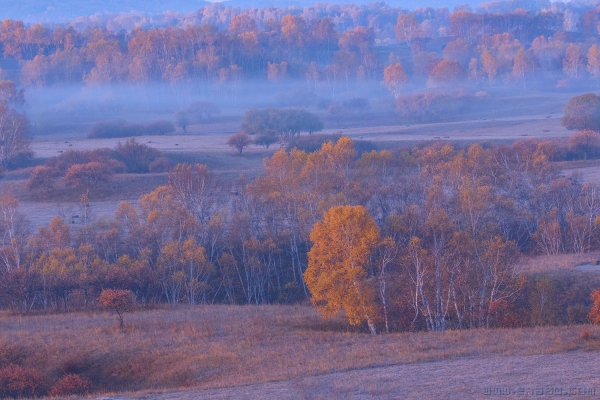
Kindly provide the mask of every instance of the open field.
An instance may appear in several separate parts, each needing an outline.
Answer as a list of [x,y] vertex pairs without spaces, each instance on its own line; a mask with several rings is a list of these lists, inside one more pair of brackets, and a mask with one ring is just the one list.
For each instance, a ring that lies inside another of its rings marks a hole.
[[558,395],[566,395],[570,398],[595,398],[599,395],[600,379],[597,373],[598,352],[576,351],[564,354],[549,354],[526,356],[493,356],[481,358],[464,357],[459,359],[368,368],[281,381],[218,389],[180,391],[168,393],[157,393],[110,397],[116,400],[141,399],[169,400],[174,399],[190,400],[198,398],[225,399],[237,398],[254,399],[274,398],[281,399],[359,399],[363,398],[376,399],[421,399],[425,398],[448,399],[476,399],[485,398],[507,388],[510,394],[518,398],[538,396],[549,392]]
[[[0,320],[3,328],[0,334],[1,363],[6,363],[7,353],[24,366],[33,366],[45,375],[57,379],[66,373],[77,373],[93,382],[95,389],[111,392],[147,390],[170,390],[179,388],[218,389],[207,392],[189,392],[188,398],[214,396],[218,398],[243,397],[258,398],[266,392],[286,398],[301,396],[309,398],[393,396],[420,398],[426,393],[454,398],[466,395],[476,398],[486,386],[582,385],[599,389],[597,360],[600,355],[600,327],[584,326],[545,327],[508,330],[449,331],[444,333],[403,333],[372,336],[347,327],[342,318],[324,321],[311,306],[198,306],[166,308],[125,314],[125,330],[117,329],[115,316],[104,313],[75,313],[64,315],[24,316],[4,315]],[[579,337],[582,330],[590,331],[591,339]],[[163,398],[186,398],[177,393]],[[156,398],[147,394],[138,398]]]

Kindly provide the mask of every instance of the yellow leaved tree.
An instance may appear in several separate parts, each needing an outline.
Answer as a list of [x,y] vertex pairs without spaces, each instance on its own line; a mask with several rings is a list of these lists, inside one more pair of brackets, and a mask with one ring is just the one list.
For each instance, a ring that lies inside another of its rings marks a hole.
[[311,301],[324,317],[331,317],[343,309],[351,325],[357,325],[366,321],[372,334],[376,334],[375,321],[378,311],[375,299],[375,291],[368,277],[368,269],[371,256],[380,243],[380,231],[364,206],[338,206],[330,209],[325,213],[323,222],[317,222],[310,234],[310,239],[314,244],[308,255],[308,267],[303,276],[307,286],[312,295]]

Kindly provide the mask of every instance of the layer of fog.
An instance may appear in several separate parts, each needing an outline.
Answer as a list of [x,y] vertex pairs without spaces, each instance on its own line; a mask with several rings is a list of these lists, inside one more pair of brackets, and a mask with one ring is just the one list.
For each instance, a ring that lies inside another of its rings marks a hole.
[[[296,80],[289,80],[284,82],[250,81],[223,84],[198,82],[178,85],[158,84],[142,84],[53,86],[26,89],[26,112],[31,124],[32,137],[53,136],[85,137],[94,123],[101,121],[123,121],[135,123],[148,123],[159,120],[176,122],[176,113],[199,101],[212,103],[220,109],[220,114],[210,121],[201,122],[207,125],[205,131],[211,133],[227,133],[237,131],[245,111],[254,108],[303,108],[318,115],[324,120],[326,128],[382,126],[403,124],[476,120],[555,113],[560,114],[569,97],[587,91],[587,87],[574,87],[570,89],[557,89],[555,84],[534,83],[530,81],[528,87],[502,87],[464,82],[460,85],[427,88],[421,83],[412,83],[405,86],[402,96],[415,98],[416,103],[426,92],[447,95],[450,103],[455,97],[464,105],[459,108],[439,109],[435,119],[418,121],[401,115],[390,92],[378,81],[349,82],[341,81],[334,83],[320,82],[316,85]],[[357,108],[343,107],[360,98],[363,105]]]

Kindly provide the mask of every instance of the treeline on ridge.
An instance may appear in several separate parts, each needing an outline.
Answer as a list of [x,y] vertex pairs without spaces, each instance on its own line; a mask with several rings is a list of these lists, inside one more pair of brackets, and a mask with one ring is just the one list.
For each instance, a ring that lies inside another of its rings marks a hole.
[[136,15],[107,16],[105,22],[82,19],[57,26],[25,25],[21,21],[5,20],[0,27],[0,50],[4,57],[22,62],[20,81],[27,85],[45,85],[55,83],[165,82],[175,84],[195,80],[203,82],[238,82],[244,79],[265,79],[274,82],[295,78],[334,92],[350,80],[382,81],[387,68],[403,67],[407,77],[399,80],[435,86],[464,81],[526,84],[532,76],[563,86],[586,77],[597,79],[600,75],[600,52],[598,48],[599,10],[582,4],[543,1],[523,2],[514,1],[482,4],[475,12],[464,5],[451,11],[446,8],[421,8],[411,12],[379,3],[361,6],[320,4],[303,8],[240,9],[219,4],[208,6],[189,16],[166,15],[164,20]]

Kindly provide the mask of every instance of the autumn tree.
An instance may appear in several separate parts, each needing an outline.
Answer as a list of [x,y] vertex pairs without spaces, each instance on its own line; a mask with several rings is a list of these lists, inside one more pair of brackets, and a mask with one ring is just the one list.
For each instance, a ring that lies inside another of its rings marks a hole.
[[569,149],[574,152],[579,154],[583,154],[583,158],[586,159],[590,156],[598,154],[600,147],[600,133],[589,130],[583,130],[575,133],[569,138]]
[[512,74],[515,79],[522,81],[525,87],[526,82],[525,78],[530,69],[530,62],[527,53],[522,46],[518,51],[514,59]]
[[252,139],[245,133],[241,132],[236,134],[235,134],[230,137],[227,142],[228,146],[235,148],[241,156],[243,149],[253,143]]
[[443,60],[431,71],[430,78],[430,83],[435,84],[448,84],[457,83],[466,79],[467,73],[465,69],[461,65],[458,61],[453,61]]
[[308,267],[304,274],[307,287],[312,295],[311,301],[325,317],[331,317],[343,309],[351,325],[356,325],[366,321],[372,334],[376,334],[375,322],[378,315],[374,289],[369,279],[370,257],[379,244],[379,230],[365,208],[361,206],[336,206],[325,212],[323,222],[317,222],[309,235],[313,245],[308,255]]
[[588,64],[587,67],[588,72],[596,79],[597,85],[600,78],[600,48],[594,43],[590,48],[587,55]]
[[5,102],[0,105],[0,166],[6,168],[14,160],[19,156],[26,155],[30,153],[29,141],[27,137],[28,124],[28,120],[24,115],[19,113],[14,109],[9,107]]
[[591,295],[591,299],[593,303],[592,308],[588,316],[591,322],[596,325],[600,325],[600,289],[598,289],[593,291]]
[[562,125],[570,130],[590,130],[598,132],[600,131],[600,97],[592,93],[586,94],[574,97],[569,100],[565,108],[562,120]]
[[409,80],[403,67],[399,62],[394,65],[389,65],[384,71],[384,77],[382,83],[397,99],[400,95],[404,84]]
[[485,49],[482,53],[481,57],[481,61],[482,67],[486,74],[487,74],[488,80],[493,81],[497,74],[497,62],[495,57],[493,53],[489,49]]
[[583,66],[583,59],[581,47],[577,44],[571,43],[567,48],[565,57],[563,61],[563,70],[568,77],[576,79],[580,77]]
[[397,23],[394,28],[396,35],[396,37],[399,42],[403,42],[410,46],[411,42],[419,33],[419,24],[415,17],[411,12],[407,14],[403,14],[398,17]]
[[102,307],[116,313],[117,314],[120,328],[124,326],[123,314],[131,309],[134,303],[134,296],[131,290],[111,289],[104,289],[98,298],[98,301]]

